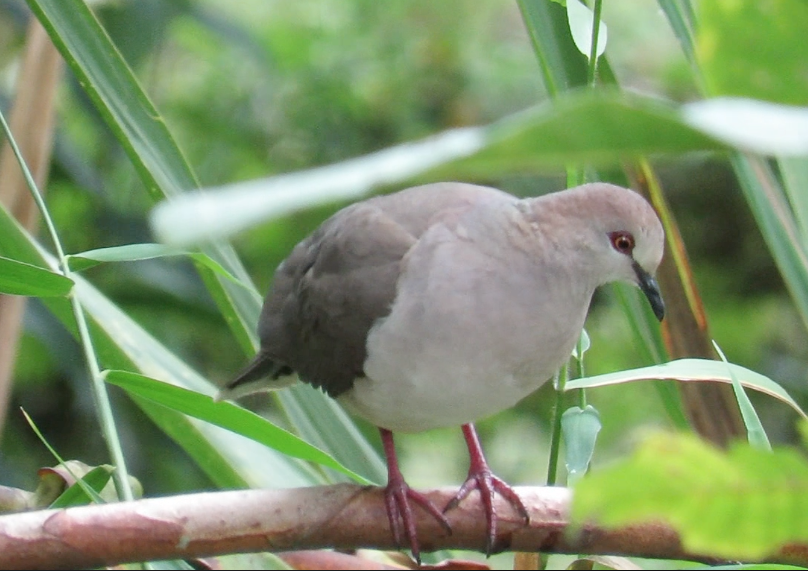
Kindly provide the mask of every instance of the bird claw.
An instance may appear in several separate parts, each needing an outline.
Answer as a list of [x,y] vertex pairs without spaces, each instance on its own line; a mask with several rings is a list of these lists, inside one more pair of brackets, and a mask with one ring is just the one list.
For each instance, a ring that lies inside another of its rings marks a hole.
[[487,467],[479,470],[470,471],[468,478],[451,501],[444,508],[443,513],[455,508],[475,489],[479,491],[486,517],[487,525],[486,556],[490,556],[493,552],[496,540],[496,512],[493,500],[494,493],[499,493],[519,514],[524,519],[525,524],[529,523],[529,514],[522,500],[508,484],[496,476]]
[[394,540],[399,547],[403,544],[404,535],[409,542],[413,557],[420,566],[421,561],[419,546],[414,519],[410,505],[411,500],[420,506],[437,520],[448,534],[452,533],[451,527],[443,513],[424,495],[411,489],[404,481],[400,482],[389,482],[385,490],[385,501],[390,527]]

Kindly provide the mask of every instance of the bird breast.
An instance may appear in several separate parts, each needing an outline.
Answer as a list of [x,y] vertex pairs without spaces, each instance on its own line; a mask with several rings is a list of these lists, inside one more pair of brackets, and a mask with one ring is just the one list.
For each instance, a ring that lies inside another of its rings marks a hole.
[[[368,336],[364,378],[356,380],[352,389],[338,398],[346,408],[378,426],[395,431],[414,432],[471,422],[510,407],[542,385],[566,361],[579,336],[593,290],[588,286],[570,283],[562,265],[536,264],[536,258],[520,248],[516,254],[507,239],[481,242],[458,226],[437,225],[429,230],[407,254],[390,314],[375,323]],[[502,256],[500,248],[511,248],[510,256]]]

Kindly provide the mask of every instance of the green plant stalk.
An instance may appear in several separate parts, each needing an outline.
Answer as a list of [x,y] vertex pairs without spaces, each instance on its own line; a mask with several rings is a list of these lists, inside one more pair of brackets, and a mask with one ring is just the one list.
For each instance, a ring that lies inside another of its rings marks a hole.
[[[83,0],[25,0],[45,28],[84,90],[129,157],[150,196],[155,199],[176,195],[184,190],[198,188],[198,181],[160,115],[95,16]],[[343,464],[356,467],[363,466],[369,450],[373,450],[365,441],[357,443],[358,432],[347,414],[335,412],[338,405],[328,403],[329,398],[319,391],[275,391],[272,397],[282,404],[293,399],[305,399],[297,408],[304,411],[317,409],[322,417],[303,417],[285,412],[296,432],[310,442],[317,442],[321,434],[329,434],[331,442],[339,442],[339,450],[330,449]],[[227,323],[246,355],[253,355],[257,346],[256,330],[262,296],[222,279],[197,263],[202,279]],[[248,286],[252,281],[231,246],[225,242],[204,243],[200,249]],[[372,465],[384,467],[382,461],[377,458]],[[137,405],[151,407],[146,401],[139,400]],[[165,430],[169,428],[170,422],[160,426]],[[148,413],[155,420],[160,414]],[[180,436],[178,429],[172,438]]]
[[[578,342],[576,354],[577,372],[576,370],[577,378],[583,378],[585,375],[585,371],[583,355],[583,335],[580,336]],[[585,389],[581,389],[578,393],[579,401],[579,406],[581,409],[585,409],[587,405],[586,393]]]
[[594,87],[596,85],[597,75],[597,66],[598,58],[597,51],[599,35],[599,27],[601,19],[602,4],[602,0],[595,0],[594,7],[592,34],[591,44],[588,64],[587,79],[588,86]]
[[547,486],[555,485],[557,480],[557,470],[559,455],[561,436],[561,420],[563,411],[565,386],[569,377],[569,369],[568,364],[564,364],[557,377],[556,387],[556,400],[553,417],[553,423],[550,452],[548,463]]
[[[602,0],[595,0],[594,6],[592,32],[590,52],[589,56],[587,74],[587,84],[593,88],[596,86],[598,57],[597,51],[599,36],[599,27],[601,19],[602,7]],[[568,187],[576,186],[586,182],[585,167],[576,168],[568,165],[567,170],[567,179]],[[584,372],[583,356],[581,351],[582,347],[582,340],[579,338],[576,357],[578,377],[584,377]],[[578,393],[579,403],[580,408],[584,409],[587,404],[585,390],[581,389]]]
[[[112,473],[118,498],[129,501],[134,499],[125,462],[106,387],[103,381],[84,312],[80,302],[72,291],[69,296],[79,336],[93,387],[93,394],[104,439],[107,445],[113,464],[117,469]],[[55,227],[48,210],[19,149],[3,114],[0,111],[0,123],[10,146],[19,163],[28,187],[36,204],[42,215],[43,220],[54,244],[61,272],[66,277],[71,278],[71,271]]]

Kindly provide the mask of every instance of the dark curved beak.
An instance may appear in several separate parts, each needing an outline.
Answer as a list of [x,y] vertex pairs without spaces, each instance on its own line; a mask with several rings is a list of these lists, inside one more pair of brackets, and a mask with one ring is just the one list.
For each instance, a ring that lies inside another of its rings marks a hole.
[[665,312],[665,305],[661,295],[657,281],[635,261],[633,267],[637,276],[640,288],[647,298],[655,315],[660,321],[664,318]]

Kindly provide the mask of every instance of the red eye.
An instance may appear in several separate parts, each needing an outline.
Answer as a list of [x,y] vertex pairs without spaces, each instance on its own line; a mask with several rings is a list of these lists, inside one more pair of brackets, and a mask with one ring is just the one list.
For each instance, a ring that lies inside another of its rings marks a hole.
[[631,233],[623,231],[609,233],[609,236],[613,247],[622,254],[631,255],[635,245],[634,238]]

